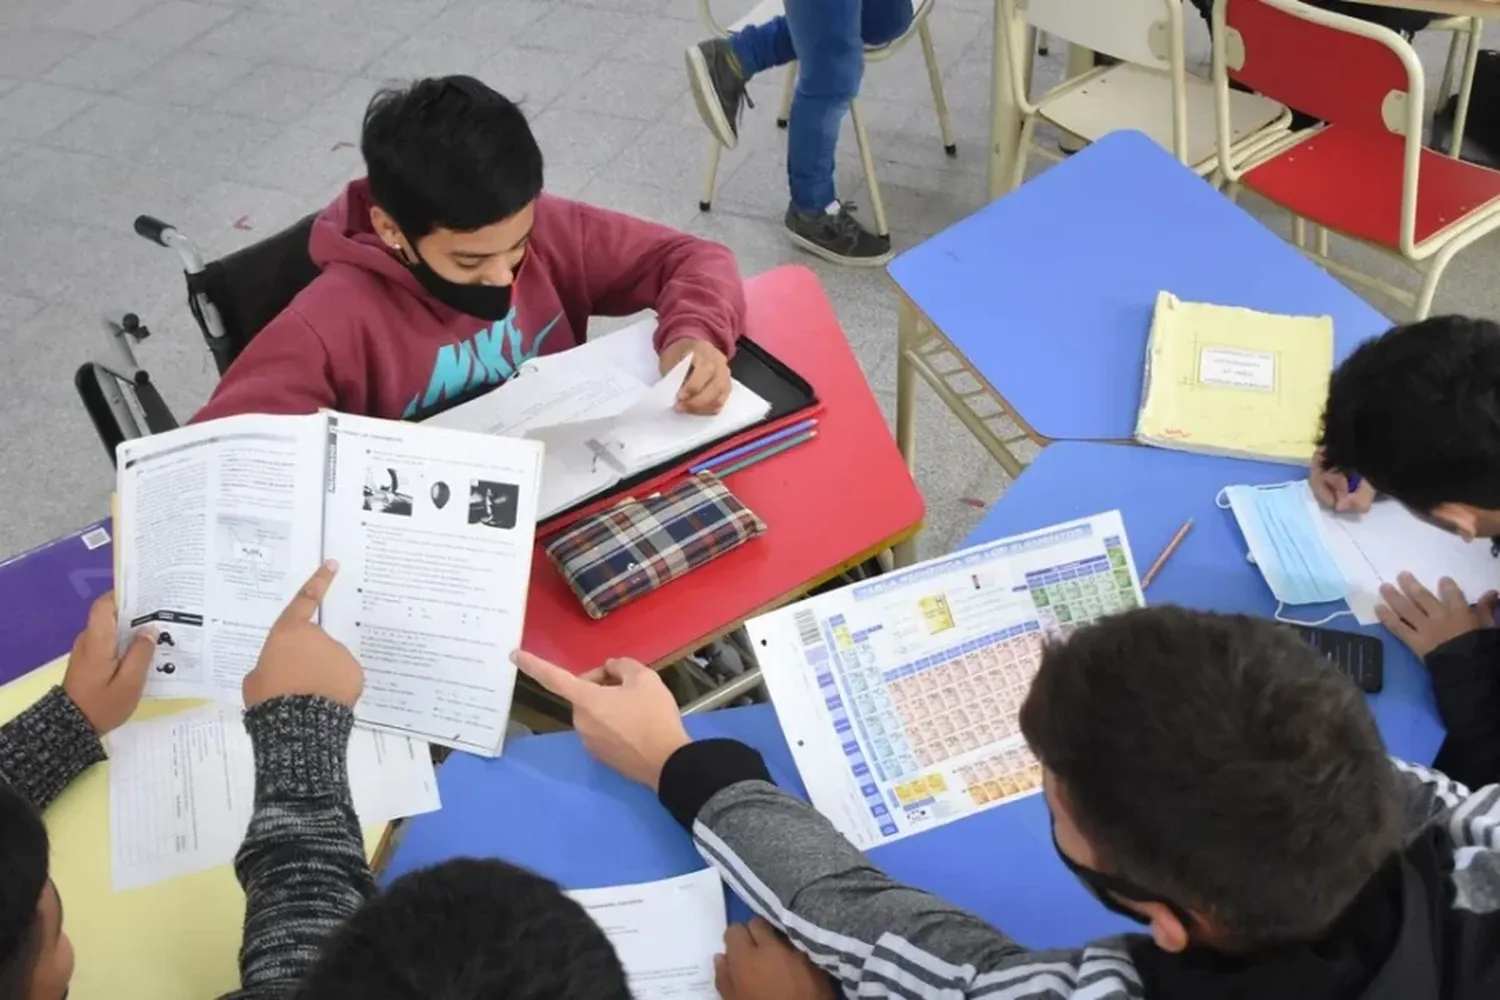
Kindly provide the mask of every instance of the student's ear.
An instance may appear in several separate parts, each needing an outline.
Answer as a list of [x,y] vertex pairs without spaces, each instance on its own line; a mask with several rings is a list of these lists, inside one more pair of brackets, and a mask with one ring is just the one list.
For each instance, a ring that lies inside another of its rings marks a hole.
[[370,211],[370,218],[373,230],[381,241],[394,250],[405,250],[405,240],[400,229],[390,215],[379,207],[371,205]]
[[1131,907],[1139,913],[1150,918],[1149,932],[1158,948],[1167,953],[1179,953],[1186,949],[1191,942],[1189,932],[1171,908],[1161,903],[1147,902],[1132,902]]
[[1479,525],[1480,513],[1477,508],[1461,503],[1443,503],[1433,509],[1432,516],[1448,525],[1467,541],[1471,541],[1480,534]]

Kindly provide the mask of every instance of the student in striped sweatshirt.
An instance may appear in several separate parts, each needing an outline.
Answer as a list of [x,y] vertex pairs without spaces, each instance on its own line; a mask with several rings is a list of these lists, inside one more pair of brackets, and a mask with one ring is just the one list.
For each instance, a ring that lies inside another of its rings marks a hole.
[[1145,933],[1116,936],[1073,949],[1031,950],[969,913],[883,875],[810,805],[776,788],[758,752],[733,740],[690,741],[670,694],[654,672],[632,661],[610,661],[602,683],[591,683],[525,653],[516,658],[522,670],[573,705],[578,734],[598,759],[652,788],[734,890],[852,997],[1036,1000],[1262,1000],[1491,1000],[1500,995],[1500,784],[1472,792],[1437,772],[1389,760],[1361,693],[1294,635],[1264,620],[1160,607],[1110,617],[1048,647],[1021,713],[1021,729],[1042,764],[1056,847],[1063,861],[1106,907],[1141,924]]

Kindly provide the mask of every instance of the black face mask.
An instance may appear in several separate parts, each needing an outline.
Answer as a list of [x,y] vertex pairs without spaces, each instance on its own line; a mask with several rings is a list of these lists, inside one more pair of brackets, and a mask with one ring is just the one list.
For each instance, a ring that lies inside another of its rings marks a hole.
[[399,256],[422,287],[438,301],[468,316],[493,321],[504,319],[510,313],[513,285],[500,286],[451,282],[435,273],[418,252],[415,263],[406,258],[405,252],[398,251]]
[[1151,922],[1149,917],[1125,906],[1119,899],[1126,899],[1138,903],[1156,903],[1166,906],[1178,919],[1186,929],[1193,926],[1191,917],[1182,909],[1170,901],[1154,895],[1123,878],[1084,867],[1068,856],[1059,845],[1054,831],[1053,838],[1054,848],[1062,862],[1105,908],[1138,924],[1147,925]]

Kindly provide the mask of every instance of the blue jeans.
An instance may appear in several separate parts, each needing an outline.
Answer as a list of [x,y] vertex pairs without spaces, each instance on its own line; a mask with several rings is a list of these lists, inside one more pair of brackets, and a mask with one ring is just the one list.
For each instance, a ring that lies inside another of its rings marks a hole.
[[836,199],[834,176],[836,147],[843,115],[860,88],[864,65],[864,47],[886,44],[908,30],[913,17],[912,0],[785,0],[785,16],[735,33],[729,40],[746,78],[768,69],[798,61],[799,70],[788,123],[788,177],[792,204],[800,211],[821,212]]

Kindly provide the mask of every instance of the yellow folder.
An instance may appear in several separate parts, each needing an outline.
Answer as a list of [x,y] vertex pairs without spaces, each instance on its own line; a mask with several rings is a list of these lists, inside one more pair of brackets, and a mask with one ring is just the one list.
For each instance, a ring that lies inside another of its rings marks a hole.
[[1270,314],[1239,307],[1184,302],[1165,290],[1158,294],[1148,346],[1141,406],[1136,431],[1137,441],[1171,449],[1306,465],[1314,450],[1333,362],[1333,322],[1330,316],[1308,317]]
[[[63,902],[65,926],[76,948],[77,966],[69,1000],[146,1000],[210,1000],[239,986],[237,957],[244,913],[244,898],[230,864],[120,894],[112,890],[110,851],[109,765],[106,761],[85,773],[54,802],[44,816],[51,841],[51,871]],[[11,720],[62,679],[65,662],[61,660],[0,687],[0,720]],[[135,718],[145,718],[191,707],[199,701],[144,702]],[[382,825],[365,829],[366,847],[373,854],[386,827]]]

